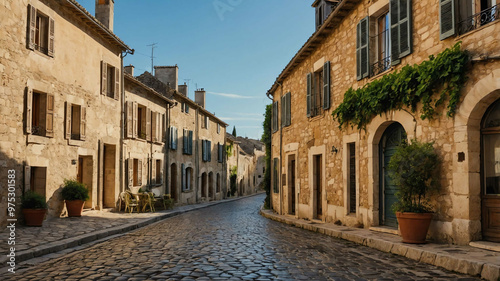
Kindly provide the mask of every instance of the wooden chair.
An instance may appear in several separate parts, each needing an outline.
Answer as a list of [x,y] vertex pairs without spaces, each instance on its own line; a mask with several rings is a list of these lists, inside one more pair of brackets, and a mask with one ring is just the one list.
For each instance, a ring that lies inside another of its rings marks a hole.
[[141,198],[142,212],[145,212],[148,205],[151,212],[155,212],[154,206],[154,202],[156,202],[155,198],[154,200],[154,195],[151,191],[150,193],[145,193],[141,194]]
[[127,192],[123,192],[124,195],[125,209],[124,211],[127,212],[128,209],[131,214],[134,210],[134,207],[138,213],[138,207],[139,205],[137,201],[131,193]]

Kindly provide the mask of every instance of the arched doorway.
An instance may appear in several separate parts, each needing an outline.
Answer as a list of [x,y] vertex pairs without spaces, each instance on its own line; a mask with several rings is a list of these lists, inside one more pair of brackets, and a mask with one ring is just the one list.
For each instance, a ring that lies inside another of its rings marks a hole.
[[406,132],[400,123],[392,123],[385,131],[379,144],[380,176],[379,175],[380,182],[379,186],[380,188],[379,197],[380,211],[380,224],[393,227],[397,227],[398,223],[395,214],[392,210],[392,206],[397,200],[395,195],[396,191],[396,186],[394,185],[392,180],[389,176],[386,168],[396,149],[400,145],[403,140],[406,140]]
[[170,174],[170,190],[171,198],[175,199],[174,200],[174,202],[176,202],[178,201],[177,184],[177,167],[175,163],[173,163],[172,165],[171,163]]
[[495,242],[500,242],[500,98],[490,106],[484,116],[481,125],[481,176],[482,226],[483,239]]

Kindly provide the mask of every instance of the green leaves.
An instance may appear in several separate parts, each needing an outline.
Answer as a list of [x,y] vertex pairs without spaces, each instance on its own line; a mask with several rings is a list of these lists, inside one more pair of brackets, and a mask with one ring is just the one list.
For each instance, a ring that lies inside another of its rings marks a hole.
[[[435,57],[431,55],[429,59],[418,65],[406,65],[398,72],[388,74],[379,79],[375,80],[361,88],[355,90],[351,88],[344,93],[344,100],[332,113],[333,118],[338,121],[340,129],[350,123],[353,128],[355,124],[358,129],[363,129],[374,117],[390,110],[397,110],[407,106],[415,113],[418,104],[422,103],[421,119],[432,119],[436,114],[436,109],[442,105],[448,98],[447,117],[453,117],[460,100],[460,91],[466,80],[466,69],[469,59],[467,52],[460,49],[460,41],[451,48],[446,49]],[[439,97],[433,97],[439,92]]]

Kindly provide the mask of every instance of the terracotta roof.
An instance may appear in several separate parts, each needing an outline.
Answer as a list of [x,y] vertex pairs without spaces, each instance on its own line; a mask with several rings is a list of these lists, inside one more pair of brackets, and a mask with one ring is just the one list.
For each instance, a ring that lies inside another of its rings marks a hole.
[[75,13],[83,22],[87,24],[106,40],[115,45],[119,47],[124,51],[130,51],[133,53],[134,50],[132,49],[121,40],[110,30],[92,15],[82,6],[75,0],[62,0],[66,7],[72,8]]
[[349,13],[361,0],[342,0],[332,12],[318,30],[314,33],[311,36],[296,54],[283,70],[267,93],[268,96],[272,94],[276,89],[291,72],[313,52],[314,52],[333,30],[339,26],[342,21]]

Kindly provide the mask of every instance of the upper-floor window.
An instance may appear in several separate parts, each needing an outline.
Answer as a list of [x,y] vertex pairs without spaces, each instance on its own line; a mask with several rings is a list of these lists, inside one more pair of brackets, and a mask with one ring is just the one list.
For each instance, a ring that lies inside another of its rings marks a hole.
[[52,57],[54,56],[54,31],[55,27],[54,20],[48,16],[42,13],[33,6],[29,4],[28,8],[29,26],[27,38],[28,44],[28,49],[36,50]]
[[223,163],[224,159],[224,144],[222,144],[218,143],[218,161],[219,163]]
[[440,39],[443,40],[457,33],[460,35],[466,33],[500,18],[500,4],[495,0],[482,0],[478,1],[468,0],[440,0],[439,6],[440,8]]
[[209,128],[209,123],[210,121],[208,116],[206,115],[201,115],[202,121],[202,128],[207,129]]
[[157,143],[163,142],[163,124],[162,120],[164,116],[161,113],[152,111],[151,114],[151,129],[152,141],[155,142],[159,142]]
[[217,123],[217,134],[220,134],[220,131],[221,127],[219,123]]
[[388,10],[384,10],[381,15],[375,18],[376,23],[374,27],[375,29],[375,35],[370,37],[370,41],[374,43],[371,53],[373,53],[373,59],[371,62],[370,71],[371,71],[370,75],[373,76],[383,72],[389,69],[391,65],[390,46],[391,46],[390,39],[390,19]]
[[316,10],[316,29],[319,29],[331,13],[341,1],[339,0],[316,0],[313,4]]
[[73,140],[85,140],[86,136],[86,108],[83,106],[66,102],[66,109],[65,138]]
[[117,100],[119,99],[120,81],[120,73],[119,69],[109,64],[102,60],[101,65],[101,94],[113,98]]
[[291,111],[290,113],[291,107],[291,94],[289,91],[288,93],[281,97],[281,126],[283,127],[290,126],[291,124]]
[[183,154],[190,155],[194,154],[193,153],[193,131],[184,129],[183,132]]
[[202,160],[205,162],[211,162],[211,156],[212,150],[211,141],[207,140],[202,140]]
[[320,114],[324,110],[330,109],[330,85],[331,81],[330,72],[330,63],[328,60],[324,65],[314,72],[307,75],[307,116],[312,117]]
[[54,95],[41,92],[37,91],[33,91],[33,89],[27,87],[26,96],[26,107],[25,130],[26,133],[29,134],[48,137],[54,137]]
[[175,150],[177,149],[178,130],[176,127],[175,127],[170,127],[170,131],[169,133],[170,139],[169,143],[170,147],[170,149]]

